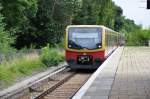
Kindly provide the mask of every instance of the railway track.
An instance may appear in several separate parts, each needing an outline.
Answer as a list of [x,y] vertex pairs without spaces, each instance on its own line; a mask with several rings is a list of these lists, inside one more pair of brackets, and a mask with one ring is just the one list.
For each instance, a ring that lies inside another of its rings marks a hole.
[[29,93],[21,97],[21,99],[43,99],[43,97],[54,90],[59,86],[61,85],[73,76],[75,75],[75,72],[70,71],[70,69],[66,69],[63,71],[59,72],[54,75],[53,75],[47,79],[48,80],[40,83],[41,84],[36,85],[36,84],[29,88]]
[[26,88],[20,92],[10,96],[6,98],[6,97],[1,99],[66,99],[70,98],[78,91],[81,86],[85,83],[92,73],[92,72],[71,71],[69,68],[64,68],[66,69],[61,69],[55,72],[55,73],[48,77],[37,82],[36,82],[27,88]]
[[78,90],[87,80],[90,77],[91,73],[90,74],[85,73],[81,73],[75,72],[69,70],[65,70],[65,71],[59,73],[50,78],[49,78],[48,82],[43,83],[39,86],[38,87],[34,86],[31,87],[29,93],[21,97],[21,99],[67,99],[72,97]]
[[76,74],[63,84],[58,87],[50,93],[49,93],[42,97],[38,98],[35,99],[70,99],[73,95],[74,97],[74,95],[80,88],[87,80],[90,76],[90,74],[86,74],[78,73]]

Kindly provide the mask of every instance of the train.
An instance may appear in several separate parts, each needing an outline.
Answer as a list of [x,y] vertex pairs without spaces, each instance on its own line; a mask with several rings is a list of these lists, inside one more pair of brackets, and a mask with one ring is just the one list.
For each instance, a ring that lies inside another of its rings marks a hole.
[[123,42],[121,41],[123,37],[121,34],[107,27],[100,25],[70,25],[66,27],[65,46],[65,53],[66,61],[71,69],[97,69],[111,54],[118,46],[123,45]]

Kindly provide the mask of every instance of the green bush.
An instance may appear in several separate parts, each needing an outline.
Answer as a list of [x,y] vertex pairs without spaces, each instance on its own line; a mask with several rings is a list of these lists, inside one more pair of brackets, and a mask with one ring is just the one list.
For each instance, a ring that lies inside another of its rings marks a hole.
[[50,48],[48,45],[46,48],[45,46],[42,50],[41,59],[44,64],[49,67],[50,66],[55,66],[59,64],[60,61],[61,63],[64,59],[64,56],[60,53],[56,50],[58,49]]

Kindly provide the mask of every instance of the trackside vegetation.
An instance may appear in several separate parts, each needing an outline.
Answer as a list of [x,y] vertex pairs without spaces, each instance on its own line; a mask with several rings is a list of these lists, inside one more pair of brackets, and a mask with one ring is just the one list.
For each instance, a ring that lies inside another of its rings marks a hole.
[[27,57],[23,57],[20,59],[15,59],[10,62],[2,63],[0,66],[0,81],[3,81],[3,83],[8,84],[12,84],[16,78],[20,78],[19,77],[31,74],[33,71],[34,70],[39,69],[45,66],[44,65],[40,60],[41,59],[36,58],[31,60],[26,58]]
[[59,64],[59,62],[60,62],[64,61],[64,57],[63,53],[61,53],[57,50],[53,48],[49,48],[49,46],[46,47],[45,46],[42,50],[42,53],[40,57],[41,61],[48,67],[51,66],[55,66]]
[[1,64],[0,65],[0,84],[2,83],[6,85],[10,85],[11,84],[17,79],[21,77],[24,77],[30,75],[34,72],[40,70],[44,68],[48,68],[49,67],[58,65],[59,63],[64,61],[64,57],[62,53],[57,51],[59,49],[54,48],[50,48],[49,46],[43,48],[40,54],[39,55],[36,51],[31,53],[25,54],[22,56],[18,58],[18,57],[13,58],[12,60],[8,61],[3,60]]

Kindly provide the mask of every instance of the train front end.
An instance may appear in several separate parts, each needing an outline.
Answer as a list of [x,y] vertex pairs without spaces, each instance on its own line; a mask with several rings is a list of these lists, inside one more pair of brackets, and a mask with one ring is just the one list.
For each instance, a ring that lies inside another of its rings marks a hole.
[[95,69],[99,67],[104,60],[104,55],[103,42],[102,44],[103,38],[102,36],[103,32],[103,28],[100,26],[87,26],[82,25],[84,26],[68,26],[66,30],[66,60],[70,67],[70,68],[75,69]]

